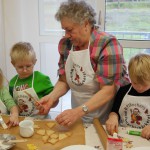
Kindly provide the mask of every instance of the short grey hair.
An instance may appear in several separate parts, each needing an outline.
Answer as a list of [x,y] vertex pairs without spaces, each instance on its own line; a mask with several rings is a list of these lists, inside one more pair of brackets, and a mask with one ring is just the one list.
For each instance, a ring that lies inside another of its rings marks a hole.
[[87,20],[93,27],[95,23],[96,25],[96,14],[93,8],[88,4],[84,1],[83,0],[79,1],[75,0],[69,0],[66,2],[61,3],[61,4],[56,14],[55,13],[55,17],[57,21],[62,21],[60,20],[64,18],[62,17],[66,17],[70,19],[76,23],[82,24],[83,22]]

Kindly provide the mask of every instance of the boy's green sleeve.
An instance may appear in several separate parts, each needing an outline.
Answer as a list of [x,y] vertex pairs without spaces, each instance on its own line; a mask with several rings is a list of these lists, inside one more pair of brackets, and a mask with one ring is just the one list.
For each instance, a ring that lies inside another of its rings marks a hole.
[[54,87],[49,77],[49,76],[43,74],[39,72],[38,73],[38,77],[34,80],[36,80],[34,84],[34,86],[36,93],[37,93],[39,98],[41,98],[46,95],[47,95],[52,91]]

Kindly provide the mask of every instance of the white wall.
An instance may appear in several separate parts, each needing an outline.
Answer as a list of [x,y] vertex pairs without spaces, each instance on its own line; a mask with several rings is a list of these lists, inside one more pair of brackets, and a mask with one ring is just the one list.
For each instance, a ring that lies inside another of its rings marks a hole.
[[3,18],[3,13],[2,0],[0,0],[0,67],[3,71],[4,74],[6,74],[6,69],[4,68],[6,68],[5,53],[4,38],[4,33]]
[[10,62],[10,58],[9,56],[10,50],[13,44],[20,41],[26,41],[31,42],[36,52],[38,61],[35,67],[36,70],[40,70],[40,61],[38,37],[39,36],[38,33],[39,28],[38,23],[38,0],[2,0],[3,4],[4,14],[3,12],[4,18],[4,24],[5,40],[6,60],[6,64],[7,78],[9,79],[17,73],[13,67]]
[[[4,67],[6,71],[7,79],[10,80],[16,73],[16,72],[10,61],[10,55],[9,57],[10,50],[14,43],[21,41],[26,41],[30,42],[33,46],[36,52],[37,58],[37,62],[35,66],[35,70],[37,70],[41,71],[46,74],[49,75],[54,85],[56,83],[58,76],[57,78],[58,58],[59,56],[57,47],[58,45],[59,40],[62,35],[61,36],[56,33],[52,32],[52,35],[42,36],[39,33],[39,15],[38,4],[38,0],[1,0],[3,3],[4,14],[3,12],[4,19],[4,23],[5,41],[5,46],[6,66],[4,66]],[[41,44],[45,44],[44,43],[50,45],[49,52],[44,49],[43,50]],[[46,56],[47,54],[51,56],[50,57]]]

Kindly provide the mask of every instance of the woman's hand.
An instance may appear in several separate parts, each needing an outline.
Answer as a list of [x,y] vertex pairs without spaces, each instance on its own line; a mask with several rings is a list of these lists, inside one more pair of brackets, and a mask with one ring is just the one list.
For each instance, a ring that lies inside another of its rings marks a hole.
[[109,134],[112,135],[113,135],[114,132],[118,133],[118,115],[116,113],[112,112],[111,112],[109,116],[109,118],[106,122],[106,128]]
[[150,137],[150,125],[148,125],[144,127],[141,134],[142,137],[148,139],[149,141]]
[[54,89],[53,90],[50,94],[47,95],[40,99],[42,100],[39,101],[40,105],[36,108],[39,109],[39,114],[44,115],[48,114],[51,108],[56,107],[56,106],[59,102],[59,98],[65,94],[66,94],[69,89],[69,87],[66,81],[66,77],[65,75],[61,75],[59,78],[59,79],[55,85]]
[[42,98],[41,99],[39,102],[39,106],[38,104],[37,109],[39,110],[39,114],[41,115],[45,115],[49,113],[50,109],[51,108],[55,107],[58,103],[59,101],[54,102],[51,98],[50,95],[47,95]]
[[11,126],[16,126],[20,123],[19,122],[18,114],[11,114],[8,122],[7,121],[8,128],[13,127]]
[[69,109],[64,111],[59,115],[57,116],[55,120],[59,123],[58,124],[62,125],[63,126],[70,126],[76,122],[80,117],[79,113],[78,108],[73,108],[75,109]]

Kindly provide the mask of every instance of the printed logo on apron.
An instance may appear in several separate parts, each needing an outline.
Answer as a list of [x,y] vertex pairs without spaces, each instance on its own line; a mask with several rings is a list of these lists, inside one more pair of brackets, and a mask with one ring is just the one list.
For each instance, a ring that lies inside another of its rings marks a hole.
[[130,126],[130,127],[142,129],[143,128],[147,125],[150,124],[150,114],[148,110],[149,102],[149,96],[134,96],[128,95],[129,92],[132,87],[133,86],[131,86],[126,94],[123,99],[119,111],[121,118],[121,122],[119,123],[123,126]]
[[86,80],[86,74],[84,70],[83,71],[83,67],[77,64],[73,64],[73,67],[70,72],[70,75],[72,83],[78,86],[80,86],[84,84]]
[[25,91],[33,95],[32,93],[34,92],[32,88],[29,88],[29,89],[21,91],[14,91],[14,99],[17,100],[17,104],[19,108],[19,112],[21,113],[18,113],[22,116],[28,116],[32,115],[35,111],[35,104],[33,100],[25,93]]
[[[38,100],[39,99],[33,87],[34,77],[34,72],[33,74],[32,83],[32,87],[30,88],[24,89],[24,87],[30,87],[27,85],[22,86],[24,85],[19,86],[21,87],[16,86],[16,84],[18,80],[18,78],[17,78],[15,83],[14,86],[13,97],[17,102],[19,109],[20,112],[19,115],[24,116],[30,116],[34,114],[38,113],[38,109],[37,111],[36,106],[34,100],[31,98],[33,97]],[[17,91],[16,88],[22,89],[21,91]],[[29,96],[30,95],[32,96]]]

